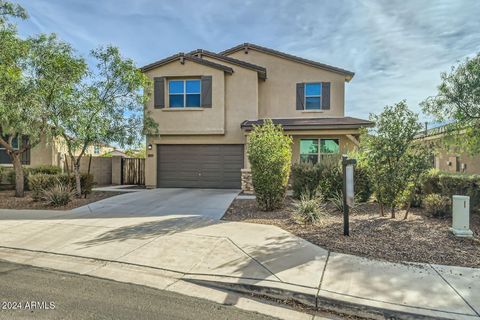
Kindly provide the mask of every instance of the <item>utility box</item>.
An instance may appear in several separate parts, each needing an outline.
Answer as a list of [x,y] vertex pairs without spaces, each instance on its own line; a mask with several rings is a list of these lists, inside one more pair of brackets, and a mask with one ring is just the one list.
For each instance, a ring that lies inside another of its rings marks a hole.
[[470,197],[466,196],[454,195],[452,197],[452,228],[450,228],[454,235],[460,237],[473,237],[473,233],[469,227],[470,216],[469,203]]

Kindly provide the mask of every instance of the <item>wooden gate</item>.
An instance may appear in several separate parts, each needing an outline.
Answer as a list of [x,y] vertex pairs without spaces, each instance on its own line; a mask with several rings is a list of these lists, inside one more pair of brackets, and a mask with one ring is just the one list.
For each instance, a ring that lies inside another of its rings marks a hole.
[[121,158],[121,165],[122,168],[121,173],[121,185],[145,185],[145,159],[137,158]]

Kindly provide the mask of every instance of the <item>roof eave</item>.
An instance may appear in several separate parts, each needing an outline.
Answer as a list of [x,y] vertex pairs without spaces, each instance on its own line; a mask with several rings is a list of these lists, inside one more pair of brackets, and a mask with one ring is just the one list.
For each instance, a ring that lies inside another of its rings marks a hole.
[[194,62],[224,71],[225,72],[231,74],[233,73],[233,69],[227,66],[201,59],[191,55],[183,53],[178,53],[166,58],[147,65],[139,69],[143,72],[146,72],[162,66],[169,63],[173,62],[177,60],[182,61],[182,59]]
[[232,53],[237,52],[243,49],[252,49],[269,54],[274,55],[300,63],[332,72],[344,75],[346,82],[350,82],[355,74],[354,72],[339,68],[328,65],[314,61],[306,59],[272,49],[264,47],[249,43],[244,43],[218,53],[218,54],[227,56]]

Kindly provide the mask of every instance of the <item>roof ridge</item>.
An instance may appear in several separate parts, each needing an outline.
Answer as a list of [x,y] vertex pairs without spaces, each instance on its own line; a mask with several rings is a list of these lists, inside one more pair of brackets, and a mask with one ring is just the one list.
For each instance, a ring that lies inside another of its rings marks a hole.
[[202,49],[197,49],[187,53],[192,55],[201,54],[202,54],[228,62],[250,69],[251,69],[260,73],[266,78],[266,74],[267,72],[266,68],[246,61],[219,54],[208,50]]
[[181,60],[182,58],[185,59],[215,68],[220,69],[226,72],[231,74],[233,73],[233,69],[227,66],[199,58],[184,52],[180,52],[175,54],[142,67],[139,69],[143,72],[145,72],[153,69],[176,60],[177,58]]
[[334,72],[342,74],[347,76],[347,81],[350,81],[353,77],[355,73],[351,71],[315,61],[297,56],[295,55],[283,52],[277,50],[262,46],[251,43],[246,42],[225,50],[217,53],[224,56],[243,49],[247,50],[252,49],[263,52],[278,56],[295,61]]

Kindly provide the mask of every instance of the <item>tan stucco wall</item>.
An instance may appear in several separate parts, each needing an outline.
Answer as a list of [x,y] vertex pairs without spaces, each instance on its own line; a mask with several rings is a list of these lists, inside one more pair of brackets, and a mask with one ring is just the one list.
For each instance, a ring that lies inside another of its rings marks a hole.
[[[480,155],[473,156],[466,153],[450,153],[443,150],[438,153],[435,157],[435,168],[441,171],[452,173],[480,174]],[[461,165],[466,164],[466,168]]]
[[57,150],[53,142],[46,142],[46,138],[42,138],[39,144],[33,147],[30,151],[30,166],[47,165],[58,165],[57,161],[58,156],[57,154]]
[[[190,76],[212,75],[212,109],[169,111],[165,109],[154,109],[152,99],[149,103],[149,109],[152,113],[152,117],[159,123],[159,136],[147,136],[147,145],[152,144],[152,150],[147,150],[146,167],[146,186],[155,187],[157,174],[156,170],[157,158],[156,144],[244,144],[245,137],[240,127],[241,121],[257,118],[258,102],[258,77],[257,72],[223,62],[221,64],[231,67],[235,72],[231,75],[226,75],[221,71],[187,61],[185,65],[175,62],[148,72],[148,77],[181,75],[185,77]],[[211,131],[210,122],[217,122],[216,125],[222,125],[223,132]],[[219,86],[225,93],[220,93],[215,90],[217,82],[223,81],[223,85]],[[203,115],[207,118],[202,126],[203,119],[197,115]],[[195,132],[188,131],[195,127]],[[213,58],[211,61],[221,63]],[[183,67],[189,63],[189,68]],[[169,90],[165,90],[166,96]]]
[[[212,76],[212,108],[178,108],[172,109],[168,108],[158,109],[154,109],[154,98],[150,99],[147,103],[147,108],[151,113],[152,118],[159,124],[161,134],[165,135],[170,134],[223,134],[225,131],[225,75],[223,71],[193,62],[186,60],[183,65],[179,61],[175,61],[145,73],[151,80],[155,77],[178,77],[182,78],[191,77],[199,77],[208,75]],[[168,95],[168,79],[165,80],[165,105],[169,106]]]
[[[243,50],[233,53],[230,57],[249,62],[267,68],[267,80],[259,82],[259,118],[304,117],[321,117],[325,116],[340,117],[344,117],[344,98],[345,76],[332,72],[316,68],[250,49],[246,55]],[[330,110],[318,111],[302,111],[296,110],[296,84],[306,82],[323,82],[331,82],[331,93]]]

